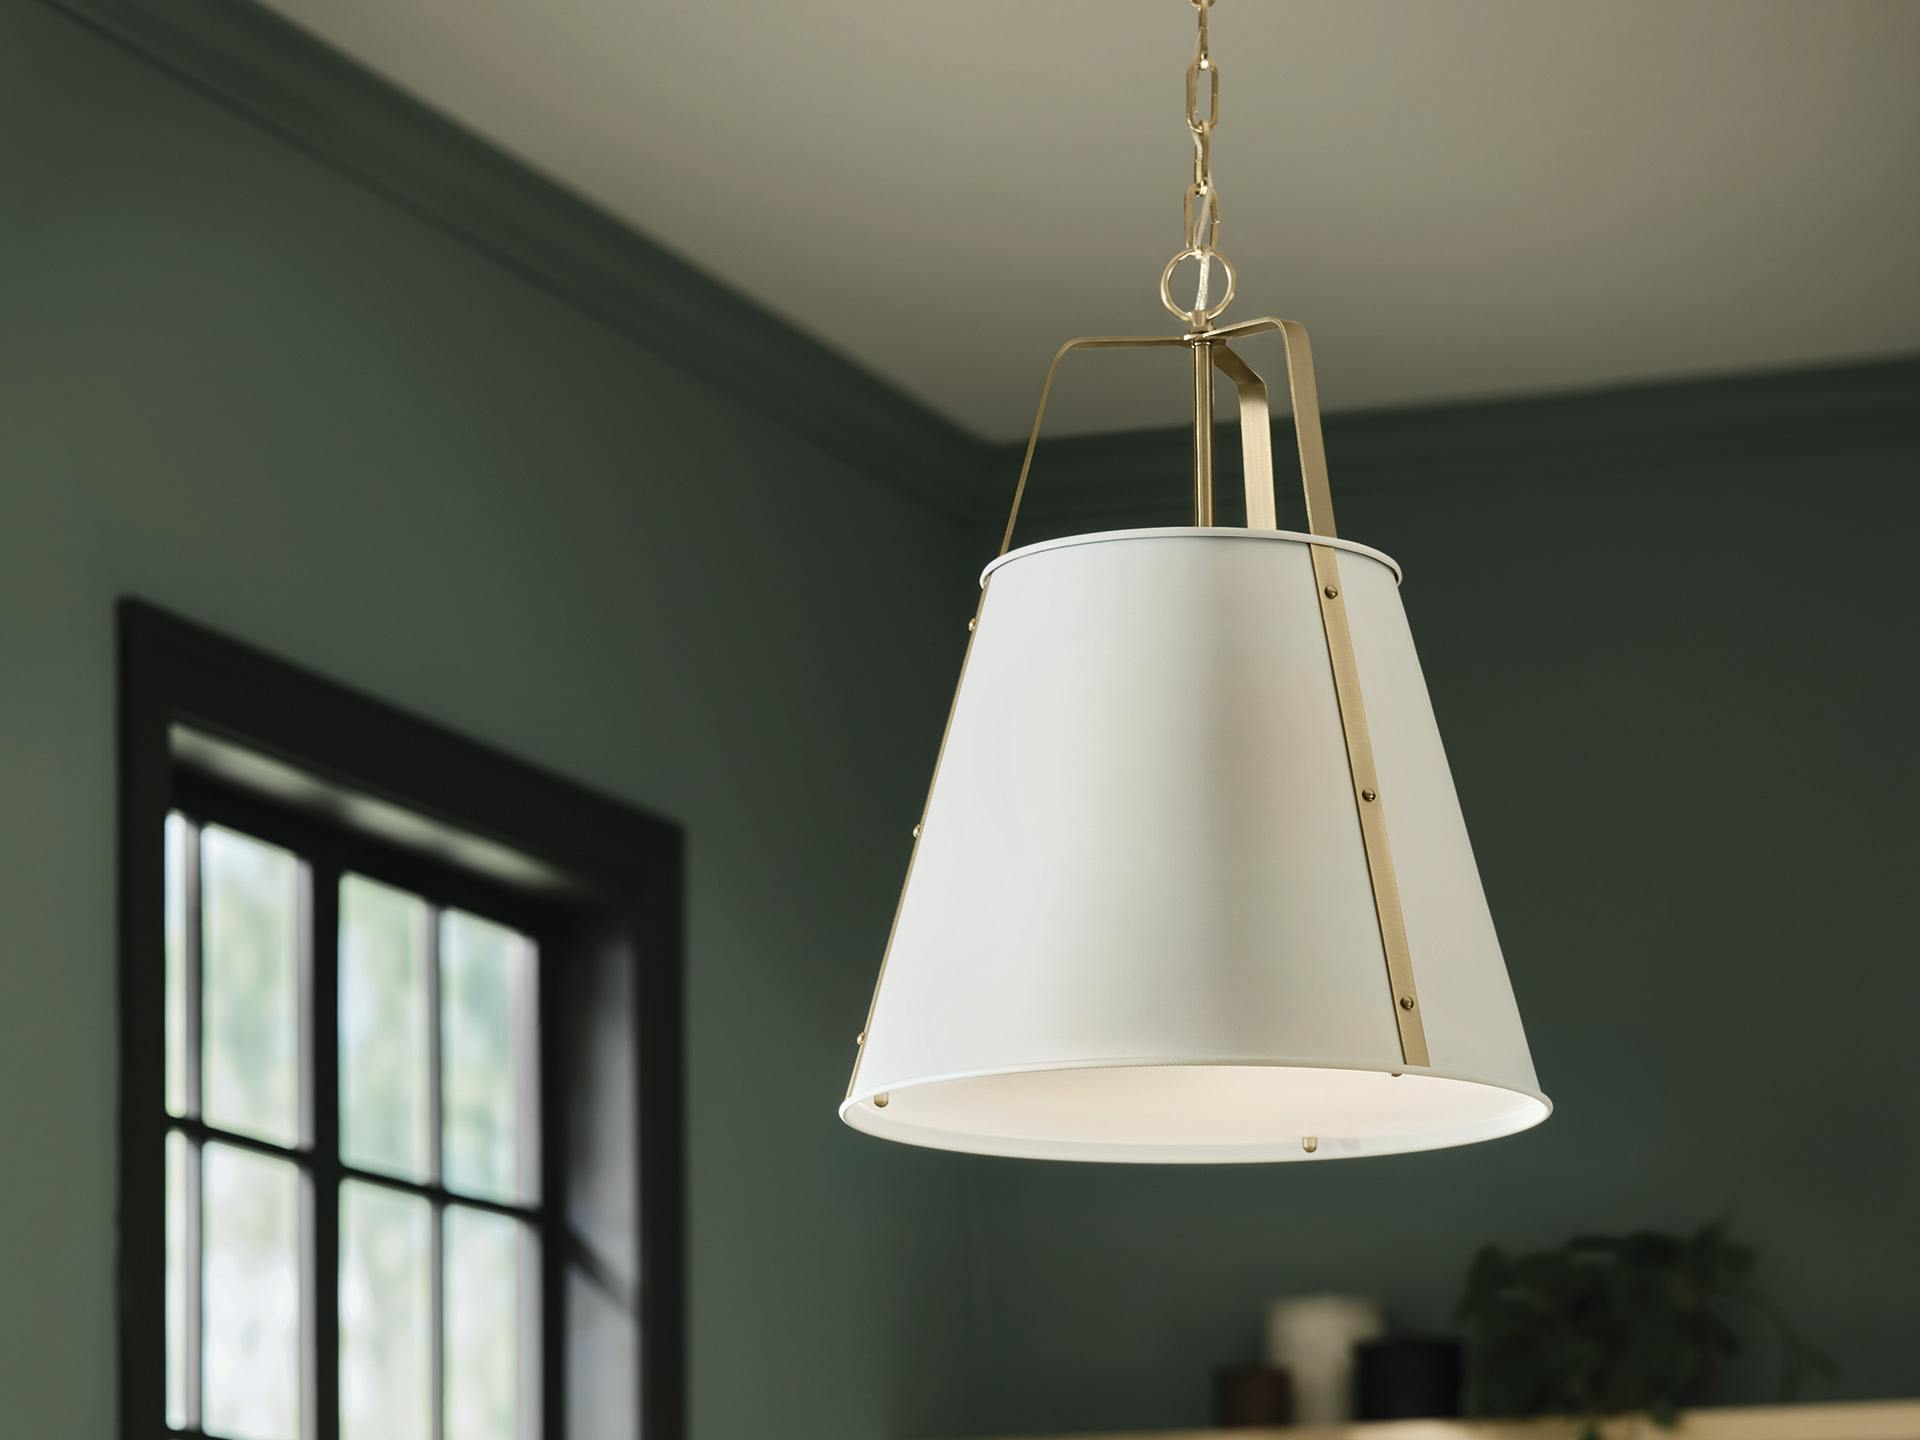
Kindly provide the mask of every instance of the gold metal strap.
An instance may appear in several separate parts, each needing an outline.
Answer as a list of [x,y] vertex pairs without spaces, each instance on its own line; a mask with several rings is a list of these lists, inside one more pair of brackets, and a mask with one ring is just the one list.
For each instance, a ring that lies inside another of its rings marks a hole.
[[1213,447],[1215,418],[1212,343],[1201,338],[1193,343],[1193,366],[1194,388],[1192,427],[1194,451],[1193,482],[1193,512],[1195,527],[1211,527],[1214,523]]
[[[1331,538],[1337,535],[1330,491],[1311,350],[1305,328],[1297,322],[1265,317],[1211,331],[1216,356],[1224,352],[1238,362],[1239,358],[1223,342],[1279,331],[1283,342],[1298,447],[1309,532]],[[1243,381],[1222,361],[1221,367],[1235,380],[1242,397],[1243,451],[1257,444],[1266,453],[1265,473],[1272,477],[1270,425],[1266,413],[1266,386],[1259,376],[1247,369],[1251,382]],[[1248,390],[1257,386],[1260,415],[1252,417],[1245,409]],[[1271,495],[1263,502],[1267,512],[1275,509]],[[1250,517],[1253,502],[1249,492]]]
[[1003,556],[1008,552],[1026,490],[1036,447],[1043,425],[1052,385],[1061,362],[1069,353],[1083,349],[1152,347],[1159,348],[1187,345],[1189,340],[1176,336],[1116,336],[1112,337],[1083,337],[1068,341],[1057,350],[1047,370],[1022,463],[1008,519],[998,553]]
[[[1309,548],[1363,841],[1404,1064],[1425,1067],[1429,1057],[1385,817],[1385,802],[1377,775],[1335,547],[1315,544]],[[1310,346],[1305,329],[1296,322],[1264,318],[1215,333],[1214,360],[1235,383],[1240,396],[1249,528],[1277,528],[1268,398],[1264,381],[1224,342],[1225,337],[1279,330],[1284,342],[1310,534],[1336,538]]]
[[1430,1063],[1402,909],[1389,845],[1384,796],[1380,790],[1334,546],[1310,545],[1312,564],[1349,762],[1350,775],[1365,850],[1403,1059],[1408,1066],[1424,1067]]
[[1278,530],[1276,495],[1271,442],[1270,406],[1267,387],[1263,378],[1223,341],[1210,346],[1214,364],[1234,382],[1237,390],[1242,438],[1243,470],[1247,529]]

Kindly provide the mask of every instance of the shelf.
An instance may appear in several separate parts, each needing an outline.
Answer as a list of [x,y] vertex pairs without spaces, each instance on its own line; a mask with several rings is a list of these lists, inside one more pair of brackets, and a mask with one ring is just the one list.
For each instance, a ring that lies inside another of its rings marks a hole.
[[[1603,1440],[1920,1440],[1920,1399],[1829,1404],[1707,1408],[1686,1412],[1678,1429],[1664,1430],[1643,1416],[1623,1417],[1602,1423]],[[1577,1440],[1578,1422],[1558,1419],[1516,1421],[1415,1420],[1361,1423],[1340,1426],[1106,1432],[1053,1437],[1025,1437],[1021,1440],[1245,1440]]]

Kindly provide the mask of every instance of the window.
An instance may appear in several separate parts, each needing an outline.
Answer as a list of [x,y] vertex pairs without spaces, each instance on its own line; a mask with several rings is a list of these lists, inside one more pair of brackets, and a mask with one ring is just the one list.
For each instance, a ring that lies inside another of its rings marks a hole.
[[[282,825],[283,846],[218,822],[204,785],[194,808],[166,819],[167,1421],[170,1428],[257,1440],[299,1440],[323,1375],[317,1349],[337,1346],[338,1428],[343,1440],[537,1440],[541,1427],[541,1255],[553,1245],[540,1181],[538,947],[526,919],[507,924],[377,878],[378,857],[345,846],[305,852]],[[512,913],[510,897],[498,896],[494,913]],[[321,1265],[322,1236],[336,1262]]]
[[674,1440],[682,1433],[677,832],[666,825],[131,602],[122,609],[123,1435],[213,1436],[225,1440],[561,1440],[588,1433]]

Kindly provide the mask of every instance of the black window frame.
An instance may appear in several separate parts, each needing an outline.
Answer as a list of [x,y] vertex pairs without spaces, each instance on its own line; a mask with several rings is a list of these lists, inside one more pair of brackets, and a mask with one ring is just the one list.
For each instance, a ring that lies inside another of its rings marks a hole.
[[[591,1276],[599,1264],[566,1223],[566,1127],[559,987],[570,956],[613,941],[633,962],[638,1290],[636,1294],[638,1440],[682,1440],[685,1429],[684,1132],[682,980],[683,837],[678,827],[137,600],[118,605],[120,970],[119,1431],[124,1440],[200,1434],[166,1427],[165,1290],[165,1144],[169,1131],[285,1156],[286,1151],[169,1116],[165,1104],[165,821],[172,811],[285,847],[306,861],[314,954],[302,955],[307,1096],[305,1172],[320,1203],[305,1207],[308,1321],[306,1434],[338,1440],[338,1181],[358,1177],[339,1162],[336,952],[324,938],[337,934],[338,875],[355,872],[526,933],[538,947],[536,1011],[546,1032],[539,1047],[540,1409],[543,1440],[565,1440],[567,1347],[564,1286],[570,1265]],[[369,797],[532,860],[547,878],[536,884],[484,877],[415,846],[365,832],[332,797]],[[291,767],[317,783],[320,802],[267,796],[184,762],[175,743],[182,728]],[[524,1215],[528,1210],[369,1174],[433,1202],[436,1255],[448,1203]]]

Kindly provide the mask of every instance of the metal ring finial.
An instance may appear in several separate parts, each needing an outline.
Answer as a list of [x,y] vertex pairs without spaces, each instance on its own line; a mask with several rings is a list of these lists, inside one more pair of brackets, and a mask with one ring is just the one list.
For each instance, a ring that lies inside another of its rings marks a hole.
[[[1186,322],[1196,329],[1203,329],[1223,313],[1234,297],[1237,277],[1233,266],[1223,253],[1209,247],[1196,247],[1184,248],[1167,263],[1160,281],[1160,295],[1163,305],[1173,316]],[[1217,262],[1226,275],[1226,285],[1218,301],[1203,309],[1184,308],[1172,297],[1171,284],[1176,268],[1187,259],[1198,259],[1210,263]]]

